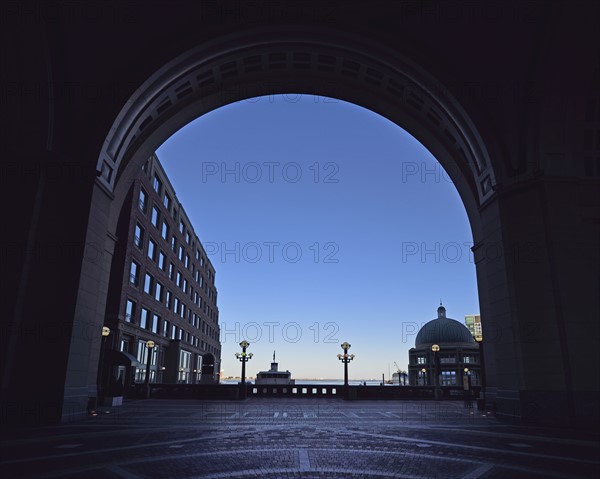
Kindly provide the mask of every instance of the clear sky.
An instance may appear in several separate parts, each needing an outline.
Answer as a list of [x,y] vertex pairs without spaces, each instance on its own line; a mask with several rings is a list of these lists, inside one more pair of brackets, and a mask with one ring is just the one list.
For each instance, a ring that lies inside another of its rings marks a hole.
[[404,370],[419,327],[434,317],[441,298],[449,316],[463,322],[465,315],[479,312],[471,230],[462,201],[441,165],[421,144],[399,126],[366,109],[340,100],[306,95],[259,97],[226,106],[204,115],[180,130],[159,148],[158,155],[215,268],[220,316],[223,376],[240,376],[240,364],[234,356],[242,339],[247,339],[254,356],[247,366],[248,377],[268,368],[275,349],[280,369],[291,371],[294,378],[343,378],[343,368],[337,357],[341,343],[348,340],[356,357],[350,365],[350,379],[376,379],[395,371],[394,361]]

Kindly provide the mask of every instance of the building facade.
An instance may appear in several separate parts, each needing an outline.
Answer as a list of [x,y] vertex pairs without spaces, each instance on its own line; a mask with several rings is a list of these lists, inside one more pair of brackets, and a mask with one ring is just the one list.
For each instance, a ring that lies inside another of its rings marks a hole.
[[415,347],[409,350],[409,385],[414,386],[435,386],[437,376],[439,386],[460,386],[466,378],[471,386],[480,386],[482,381],[479,344],[475,340],[469,329],[456,320],[446,317],[446,310],[441,304],[437,311],[439,317],[426,323],[419,331],[415,340]]
[[[163,383],[217,383],[221,352],[215,271],[189,219],[156,155],[152,155],[144,164],[137,180],[133,182],[118,220],[116,245],[109,285],[106,325],[111,330],[103,346],[99,384],[107,388],[116,381],[122,383],[125,388],[134,383],[145,382],[148,358],[150,354],[149,381]],[[146,346],[150,340],[156,345],[151,349]]]
[[478,313],[473,315],[465,315],[465,325],[471,333],[478,341],[482,339],[482,332],[481,317]]

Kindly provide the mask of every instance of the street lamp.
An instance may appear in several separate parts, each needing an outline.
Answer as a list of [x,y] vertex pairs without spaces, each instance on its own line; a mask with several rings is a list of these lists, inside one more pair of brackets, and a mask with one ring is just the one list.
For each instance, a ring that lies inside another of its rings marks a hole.
[[246,375],[245,368],[246,362],[250,360],[254,355],[251,353],[246,353],[247,348],[249,347],[250,343],[243,339],[239,344],[242,349],[242,353],[236,352],[235,354],[236,358],[242,363],[241,384],[240,382],[241,388],[241,399],[245,399],[246,395],[245,378],[245,373]]
[[153,348],[155,347],[155,342],[149,339],[146,343],[146,347],[148,351],[148,356],[147,360],[145,380],[146,394],[146,395],[147,400],[150,396],[150,386],[149,382],[150,370],[151,360]]
[[420,372],[421,372],[422,381],[422,385],[425,386],[426,384],[426,372],[427,372],[426,368],[422,368]]
[[353,354],[348,355],[348,351],[351,346],[348,342],[344,342],[341,346],[345,354],[338,354],[337,356],[340,361],[344,364],[344,386],[347,387],[349,386],[348,381],[348,363],[354,359],[355,355]]
[[440,350],[440,346],[434,343],[431,347],[434,357],[433,371],[434,375],[434,400],[440,400],[442,396],[442,392],[439,383],[440,368],[438,354]]
[[464,393],[465,407],[471,407],[471,381],[469,368],[465,367],[464,369],[463,386]]
[[103,401],[104,392],[103,383],[103,369],[104,363],[105,345],[107,338],[110,334],[110,329],[103,325],[101,333],[102,337],[101,342],[101,347],[99,363],[99,370],[98,374],[97,387],[98,391],[97,395],[99,400]]
[[481,399],[482,399],[484,409],[485,407],[486,382],[485,372],[484,355],[484,349],[482,343],[483,339],[482,335],[473,335],[474,338],[478,345],[479,356],[480,370]]

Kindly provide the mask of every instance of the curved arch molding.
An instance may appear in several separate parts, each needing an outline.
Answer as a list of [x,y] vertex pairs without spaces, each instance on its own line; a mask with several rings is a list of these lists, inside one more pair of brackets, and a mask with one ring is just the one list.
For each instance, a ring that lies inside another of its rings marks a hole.
[[[113,191],[121,168],[139,145],[163,123],[194,102],[198,103],[198,112],[202,113],[237,100],[275,93],[308,93],[289,90],[294,88],[313,89],[312,93],[335,97],[337,86],[359,92],[360,98],[376,98],[378,107],[370,108],[380,114],[387,108],[398,109],[443,142],[466,179],[480,206],[493,195],[496,181],[485,146],[470,119],[443,86],[411,62],[380,45],[366,43],[356,46],[356,40],[339,34],[316,32],[291,33],[278,31],[267,35],[262,31],[257,37],[247,33],[204,44],[183,54],[159,70],[138,89],[118,115],[103,146],[97,165],[99,180],[109,191]],[[220,99],[209,105],[205,99],[218,94]],[[283,78],[291,80],[284,83],[270,80]],[[312,88],[307,80],[315,80]]]

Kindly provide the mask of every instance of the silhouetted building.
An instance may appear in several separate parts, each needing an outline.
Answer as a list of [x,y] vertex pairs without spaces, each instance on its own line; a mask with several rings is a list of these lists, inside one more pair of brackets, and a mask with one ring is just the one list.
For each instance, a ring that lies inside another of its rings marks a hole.
[[295,380],[291,379],[291,372],[287,371],[278,371],[278,364],[275,359],[275,351],[273,354],[273,360],[271,364],[270,370],[266,371],[261,371],[257,373],[256,377],[255,384],[260,385],[291,385],[295,384]]
[[[409,384],[415,386],[422,385],[435,386],[435,375],[439,374],[439,386],[458,386],[463,384],[463,377],[467,368],[471,385],[480,385],[480,358],[479,347],[468,328],[456,320],[446,317],[446,310],[441,304],[437,311],[439,317],[426,323],[419,331],[415,340],[415,347],[409,350]],[[437,353],[432,350],[433,345],[439,346]]]
[[218,380],[221,348],[219,337],[217,294],[215,283],[215,271],[157,157],[153,155],[142,167],[142,173],[130,189],[118,220],[116,245],[109,286],[106,324],[111,330],[103,356],[102,385],[110,384],[113,378],[122,378],[126,388],[129,384],[145,381],[148,349],[145,344],[151,339],[157,346],[151,350],[150,382],[179,383],[211,383]]

